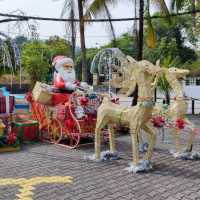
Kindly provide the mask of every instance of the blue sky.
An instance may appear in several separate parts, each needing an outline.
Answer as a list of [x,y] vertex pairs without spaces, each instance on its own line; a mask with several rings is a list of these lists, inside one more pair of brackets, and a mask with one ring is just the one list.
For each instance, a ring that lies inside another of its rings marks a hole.
[[[59,17],[60,15],[63,3],[63,0],[0,0],[0,13],[10,13],[18,9],[22,10],[26,15],[40,16],[45,17]],[[106,30],[105,24],[95,23],[97,24],[86,26],[86,43],[87,47],[92,47],[100,45],[107,43],[110,39],[109,33]],[[52,35],[64,36],[65,34],[64,24],[61,22],[49,22],[45,21],[39,22],[38,20],[38,30],[41,38],[47,38]],[[122,0],[118,5],[114,7],[110,7],[112,14],[113,18],[132,17],[134,12],[134,9],[132,4],[125,0]],[[25,22],[20,31],[13,23],[7,23],[5,24],[0,24],[0,31],[7,33],[11,36],[13,36],[21,32],[27,33],[27,25]],[[132,26],[132,22],[115,22],[114,25],[116,30],[116,34],[119,35],[130,30]],[[78,35],[78,41],[79,37]],[[78,44],[79,45],[79,40]]]

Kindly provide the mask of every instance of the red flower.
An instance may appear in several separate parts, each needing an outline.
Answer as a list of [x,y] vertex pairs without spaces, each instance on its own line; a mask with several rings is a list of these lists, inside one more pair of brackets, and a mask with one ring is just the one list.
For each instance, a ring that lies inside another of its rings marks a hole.
[[184,119],[177,119],[176,122],[176,128],[180,129],[184,129],[185,127],[185,123]]
[[83,106],[87,106],[89,101],[90,100],[86,97],[82,97],[80,100],[80,104]]
[[155,127],[160,128],[164,126],[165,122],[165,121],[164,117],[161,116],[157,116],[153,118],[152,119],[151,121]]

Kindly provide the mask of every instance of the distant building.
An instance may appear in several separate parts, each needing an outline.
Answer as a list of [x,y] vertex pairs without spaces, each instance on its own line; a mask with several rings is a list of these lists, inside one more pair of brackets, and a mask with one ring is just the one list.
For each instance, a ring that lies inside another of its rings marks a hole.
[[184,89],[185,93],[188,97],[196,98],[200,99],[200,74],[198,75],[192,76],[188,76],[185,81],[184,85]]

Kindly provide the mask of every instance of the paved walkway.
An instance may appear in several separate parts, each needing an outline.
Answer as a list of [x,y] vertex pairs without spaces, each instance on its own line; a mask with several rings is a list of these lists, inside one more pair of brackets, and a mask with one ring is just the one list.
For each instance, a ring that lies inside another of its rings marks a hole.
[[[184,161],[173,158],[167,151],[173,146],[171,139],[167,136],[165,143],[161,143],[159,137],[153,157],[154,168],[150,173],[136,174],[129,173],[125,169],[132,158],[131,154],[130,135],[122,135],[117,140],[117,144],[121,159],[116,161],[97,163],[84,160],[84,155],[93,152],[93,145],[83,146],[76,150],[70,150],[54,145],[38,144],[36,145],[24,146],[22,151],[14,153],[10,153],[0,154],[0,200],[12,200],[16,199],[27,200],[35,199],[40,200],[117,200],[194,200],[200,199],[200,161]],[[200,135],[196,142],[195,148],[200,152]],[[199,124],[200,117],[193,120]],[[104,146],[105,150],[108,147]]]

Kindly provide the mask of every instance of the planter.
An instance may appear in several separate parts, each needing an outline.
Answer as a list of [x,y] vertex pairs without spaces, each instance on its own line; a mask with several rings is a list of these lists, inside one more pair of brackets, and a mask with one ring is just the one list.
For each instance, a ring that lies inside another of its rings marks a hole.
[[20,146],[15,147],[11,147],[7,146],[8,147],[1,147],[0,149],[0,153],[9,152],[19,151],[20,150]]

